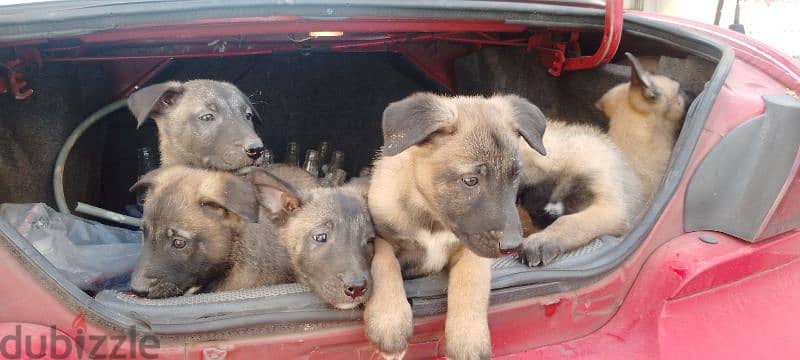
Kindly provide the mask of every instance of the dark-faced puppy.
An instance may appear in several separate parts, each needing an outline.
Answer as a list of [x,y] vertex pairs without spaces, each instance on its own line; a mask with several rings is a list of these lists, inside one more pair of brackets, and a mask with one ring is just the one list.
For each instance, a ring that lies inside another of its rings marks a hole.
[[368,198],[370,210],[378,235],[372,267],[375,289],[365,311],[366,335],[385,357],[402,357],[411,333],[411,310],[406,298],[401,276],[421,276],[449,268],[448,307],[445,332],[448,359],[489,358],[491,352],[487,318],[491,259],[516,251],[522,246],[520,223],[515,203],[522,164],[520,156],[520,140],[544,155],[542,139],[546,121],[539,110],[527,101],[516,96],[472,97],[446,97],[429,94],[416,94],[388,106],[383,115],[384,144],[382,157],[375,162]]
[[351,309],[365,302],[369,296],[372,283],[369,267],[373,252],[374,231],[365,200],[366,187],[347,186],[336,188],[313,188],[297,191],[286,182],[261,168],[250,170],[247,175],[258,190],[260,203],[271,212],[288,214],[280,229],[281,238],[285,243],[296,278],[311,289],[321,299],[339,309]]
[[132,278],[132,290],[138,295],[153,298],[161,298],[201,292],[227,291],[293,281],[286,249],[278,238],[277,231],[268,220],[259,222],[259,205],[254,187],[245,179],[226,172],[216,172],[177,166],[156,169],[142,177],[132,188],[147,187],[148,193],[142,220],[143,242],[142,253]]
[[644,200],[649,200],[655,191],[666,169],[677,136],[688,107],[692,100],[691,96],[682,91],[678,82],[664,76],[650,74],[635,56],[629,53],[625,53],[631,63],[631,81],[618,85],[610,90],[597,101],[596,105],[609,119],[609,135],[626,156],[642,182]]
[[258,117],[255,109],[247,97],[232,84],[209,80],[194,80],[183,83],[173,81],[152,85],[138,90],[129,97],[128,104],[140,127],[150,117],[156,122],[159,135],[159,145],[162,166],[178,165],[219,170],[234,170],[257,163],[260,159],[264,148],[262,141],[255,133],[253,123]]

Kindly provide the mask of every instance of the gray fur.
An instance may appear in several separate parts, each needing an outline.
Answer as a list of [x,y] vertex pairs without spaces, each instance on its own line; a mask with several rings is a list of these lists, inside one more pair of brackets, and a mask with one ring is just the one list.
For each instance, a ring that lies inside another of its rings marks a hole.
[[263,149],[263,143],[254,130],[253,120],[258,119],[258,115],[247,97],[232,84],[209,80],[192,80],[184,83],[173,81],[152,85],[141,89],[131,95],[128,100],[129,108],[136,118],[139,127],[149,118],[153,119],[156,123],[159,135],[159,145],[162,166],[181,165],[199,168],[223,170],[234,170],[258,163]]
[[[281,237],[287,249],[294,273],[299,281],[309,287],[317,296],[337,308],[349,309],[364,303],[369,297],[372,280],[369,270],[373,249],[374,230],[365,199],[365,185],[348,185],[336,188],[324,188],[308,183],[302,173],[309,174],[303,170],[290,166],[277,166],[265,168],[249,168],[246,174],[259,191],[259,200],[263,208],[277,214]],[[327,238],[323,243],[314,237],[323,234]]]

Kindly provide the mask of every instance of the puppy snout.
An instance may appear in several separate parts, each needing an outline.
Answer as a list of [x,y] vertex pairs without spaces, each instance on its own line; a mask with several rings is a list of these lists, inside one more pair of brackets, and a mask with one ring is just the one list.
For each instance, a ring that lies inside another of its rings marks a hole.
[[264,148],[262,143],[258,142],[259,143],[252,143],[245,146],[245,154],[252,159],[257,159],[261,157],[264,151]]
[[363,295],[367,290],[367,281],[365,277],[361,276],[353,276],[344,278],[344,291],[346,295],[354,299],[355,299]]
[[131,285],[131,290],[134,295],[147,298],[150,293],[150,289],[156,280],[148,277],[140,276],[134,276]]

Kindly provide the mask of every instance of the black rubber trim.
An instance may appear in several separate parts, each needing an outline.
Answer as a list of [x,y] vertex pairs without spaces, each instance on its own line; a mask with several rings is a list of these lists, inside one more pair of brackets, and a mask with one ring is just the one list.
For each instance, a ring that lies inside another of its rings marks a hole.
[[[670,167],[651,206],[630,234],[600,259],[576,268],[558,269],[549,267],[526,271],[503,274],[503,288],[493,291],[492,298],[493,303],[507,299],[528,298],[578,288],[601,277],[616,268],[632,254],[650,231],[676,190],[685,171],[701,131],[734,60],[733,50],[726,45],[670,25],[634,15],[625,15],[625,31],[629,33],[682,49],[692,54],[719,62],[706,88],[690,107],[685,123],[670,162]],[[84,293],[68,281],[31,246],[5,222],[0,221],[0,232],[12,248],[20,252],[53,282],[68,293],[62,300],[74,302],[71,306],[79,306],[89,314],[100,318],[111,325],[125,327],[133,325],[152,330],[150,324],[132,314],[126,315],[101,304]],[[486,2],[438,2],[430,5],[414,1],[373,12],[365,15],[384,16],[388,14],[412,16],[436,8],[436,16],[428,11],[427,16],[454,18],[480,13],[482,18],[501,15],[510,8],[520,9],[541,9],[538,5],[510,4]],[[246,319],[232,317],[212,328],[209,323],[198,325],[190,323],[170,325],[170,333],[192,333],[239,327],[251,322]],[[418,294],[422,297],[411,299],[416,313],[433,313],[444,308],[445,300],[443,296]],[[309,321],[307,315],[288,312],[259,316],[260,323],[303,321]],[[54,20],[60,24],[80,18],[80,9],[71,9]],[[1,16],[0,27],[4,34],[8,34],[9,16]],[[232,11],[238,2],[225,2],[226,11]],[[85,15],[83,20],[90,22],[99,15]],[[175,21],[162,19],[163,10],[159,8],[159,21]],[[305,9],[302,5],[310,2],[299,1],[298,9]],[[125,13],[114,13],[114,17],[122,17]],[[157,3],[161,6],[163,2],[149,2],[138,5]],[[417,4],[417,9],[410,9],[411,4]],[[192,4],[206,4],[206,2],[188,2]],[[352,2],[360,5],[364,2]],[[46,284],[51,289],[53,284]]]
[[603,28],[603,9],[585,8],[554,5],[490,1],[427,1],[421,0],[399,1],[366,1],[362,0],[342,1],[301,0],[291,1],[230,0],[226,1],[207,0],[185,1],[100,1],[80,0],[76,1],[57,1],[0,7],[0,42],[77,36],[137,25],[168,23],[202,19],[262,17],[281,15],[294,15],[319,20],[341,21],[354,16],[409,18],[484,19],[500,20],[532,26],[557,26],[580,28]]
[[790,177],[797,155],[800,142],[800,100],[786,94],[764,95],[765,112],[739,125],[726,134],[706,155],[692,176],[687,186],[684,210],[684,225],[687,232],[704,230],[719,231],[752,242],[756,241],[766,220]]

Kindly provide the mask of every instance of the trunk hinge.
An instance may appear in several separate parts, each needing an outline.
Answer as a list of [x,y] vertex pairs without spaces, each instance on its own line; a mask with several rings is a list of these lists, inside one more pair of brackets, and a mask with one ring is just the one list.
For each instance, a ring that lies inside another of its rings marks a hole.
[[34,93],[33,89],[26,88],[27,82],[23,79],[24,75],[20,69],[20,65],[28,63],[35,63],[39,69],[42,65],[41,55],[37,49],[29,48],[21,51],[19,57],[8,59],[0,63],[0,67],[6,71],[6,77],[0,77],[0,94],[10,93],[18,100],[23,100],[29,97]]
[[528,51],[536,50],[539,56],[540,61],[543,66],[547,67],[550,74],[557,77],[561,75],[567,60],[566,56],[567,52],[580,54],[580,49],[577,40],[580,33],[574,32],[569,33],[569,40],[565,42],[555,40],[556,35],[561,35],[558,33],[544,32],[546,33],[537,33],[531,36],[528,40]]
[[[588,56],[580,56],[579,32],[575,31],[570,32],[568,41],[558,41],[553,39],[553,33],[537,33],[530,37],[528,43],[528,51],[537,50],[542,64],[547,67],[550,74],[554,76],[560,76],[563,70],[578,70],[594,68],[609,63],[616,53],[621,39],[623,23],[623,0],[606,0],[603,36],[597,51],[593,54]],[[575,57],[567,57],[568,53],[578,55]]]

